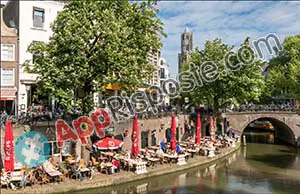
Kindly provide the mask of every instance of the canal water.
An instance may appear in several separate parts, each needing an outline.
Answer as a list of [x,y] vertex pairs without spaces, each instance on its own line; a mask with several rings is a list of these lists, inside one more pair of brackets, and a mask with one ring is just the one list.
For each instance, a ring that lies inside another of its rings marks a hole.
[[152,194],[158,193],[167,194],[251,194],[263,194],[267,193],[278,194],[300,194],[300,151],[292,147],[282,145],[266,144],[247,144],[247,147],[241,147],[239,151],[224,159],[215,163],[181,172],[166,175],[135,182],[123,184],[111,187],[103,188],[74,192],[71,194],[80,193],[94,193],[117,194],[149,193]]

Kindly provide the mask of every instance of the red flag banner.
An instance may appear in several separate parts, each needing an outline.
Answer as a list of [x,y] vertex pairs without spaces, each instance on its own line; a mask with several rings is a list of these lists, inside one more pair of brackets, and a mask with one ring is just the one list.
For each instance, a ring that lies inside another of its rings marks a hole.
[[136,115],[134,118],[133,124],[132,139],[132,155],[136,158],[139,152],[139,147],[138,143],[139,139],[138,140],[139,136],[138,121],[138,119]]
[[6,130],[4,140],[4,151],[5,155],[4,162],[4,166],[5,170],[10,172],[14,171],[14,141],[12,128],[12,124],[11,120],[7,120],[6,123]]

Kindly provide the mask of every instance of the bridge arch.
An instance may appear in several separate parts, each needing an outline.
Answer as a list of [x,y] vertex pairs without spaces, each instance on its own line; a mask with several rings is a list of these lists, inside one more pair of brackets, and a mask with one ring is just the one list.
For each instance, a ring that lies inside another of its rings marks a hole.
[[248,125],[256,120],[263,118],[265,118],[278,128],[281,130],[277,130],[281,133],[282,136],[287,136],[289,140],[287,141],[292,144],[300,147],[300,142],[298,143],[297,144],[297,140],[300,136],[300,117],[297,113],[289,112],[231,112],[229,113],[224,113],[224,115],[229,123],[229,127],[234,130],[237,134],[241,135],[245,129]]
[[276,118],[272,117],[261,117],[257,118],[254,118],[250,120],[246,123],[244,125],[242,128],[241,134],[243,134],[247,127],[252,123],[258,120],[260,120],[269,121],[274,127],[275,132],[276,130],[276,137],[279,138],[279,139],[289,143],[294,142],[295,138],[295,134],[291,128],[286,124],[282,121]]

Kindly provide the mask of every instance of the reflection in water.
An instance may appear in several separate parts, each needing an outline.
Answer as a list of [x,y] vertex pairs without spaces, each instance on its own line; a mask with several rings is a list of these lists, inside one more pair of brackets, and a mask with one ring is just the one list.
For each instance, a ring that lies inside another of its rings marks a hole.
[[[224,160],[212,165],[191,169],[187,171],[152,178],[140,181],[120,185],[112,187],[95,189],[91,190],[79,191],[76,193],[103,193],[108,194],[115,193],[119,194],[128,193],[143,193],[184,194],[188,194],[192,193],[199,194],[218,194],[222,193],[227,194],[274,193],[299,193],[300,183],[300,175],[299,150],[289,147],[279,145],[263,144],[247,144],[247,148],[242,146],[240,150]],[[76,192],[71,193],[75,194]]]

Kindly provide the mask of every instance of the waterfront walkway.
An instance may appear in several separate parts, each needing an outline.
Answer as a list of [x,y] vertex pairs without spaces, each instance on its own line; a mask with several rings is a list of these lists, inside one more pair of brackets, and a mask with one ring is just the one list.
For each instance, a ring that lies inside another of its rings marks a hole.
[[15,191],[3,189],[1,193],[4,194],[13,193],[11,194],[20,193],[59,193],[66,192],[74,190],[79,190],[109,186],[111,186],[133,181],[135,181],[152,177],[157,176],[163,175],[180,171],[195,167],[202,165],[206,165],[210,163],[214,162],[232,153],[239,149],[240,145],[239,143],[235,148],[226,148],[222,149],[222,153],[218,154],[213,158],[209,158],[205,156],[198,156],[198,155],[193,158],[189,159],[186,165],[180,166],[176,164],[158,165],[154,167],[147,168],[148,173],[138,175],[132,172],[122,171],[116,174],[109,175],[105,175],[101,174],[95,176],[93,180],[86,179],[81,182],[75,180],[67,179],[61,183],[42,185],[34,185],[31,187],[27,187],[23,189]]

